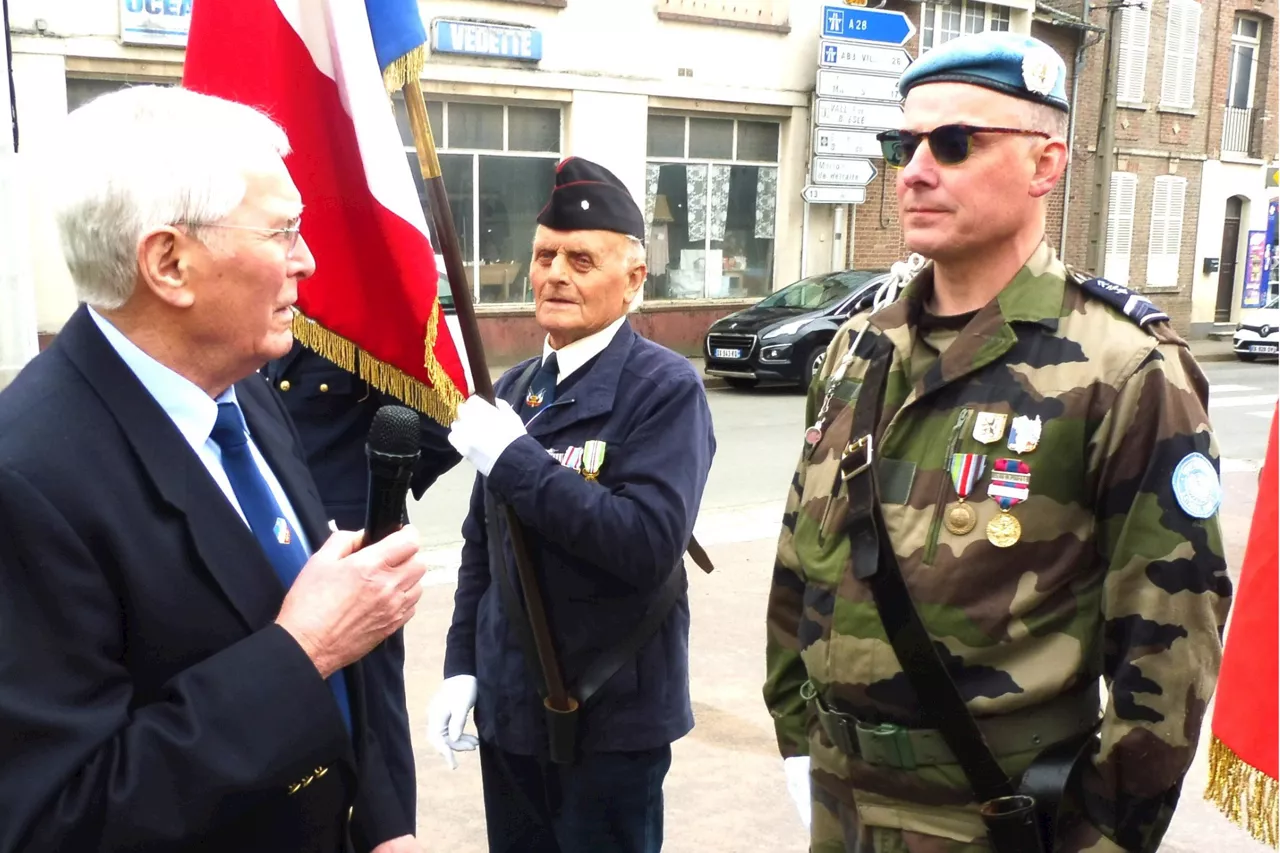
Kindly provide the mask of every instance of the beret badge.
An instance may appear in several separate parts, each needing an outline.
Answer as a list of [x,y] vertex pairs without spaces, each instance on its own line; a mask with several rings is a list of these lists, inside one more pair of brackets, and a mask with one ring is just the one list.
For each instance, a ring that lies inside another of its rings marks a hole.
[[1045,49],[1033,49],[1024,56],[1022,64],[1022,72],[1024,85],[1028,91],[1042,96],[1050,94],[1058,82],[1058,70],[1055,56]]

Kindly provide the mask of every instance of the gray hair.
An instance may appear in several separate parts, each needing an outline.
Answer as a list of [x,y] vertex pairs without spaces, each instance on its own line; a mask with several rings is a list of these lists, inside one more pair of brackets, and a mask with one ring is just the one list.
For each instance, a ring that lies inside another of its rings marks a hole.
[[220,222],[242,202],[246,191],[246,170],[271,155],[285,157],[290,151],[285,132],[265,114],[245,105],[173,86],[135,86],[99,97],[70,113],[64,133],[67,149],[59,159],[53,208],[64,255],[80,300],[107,311],[124,305],[132,295],[136,278],[138,242],[153,228],[176,223],[206,224]]

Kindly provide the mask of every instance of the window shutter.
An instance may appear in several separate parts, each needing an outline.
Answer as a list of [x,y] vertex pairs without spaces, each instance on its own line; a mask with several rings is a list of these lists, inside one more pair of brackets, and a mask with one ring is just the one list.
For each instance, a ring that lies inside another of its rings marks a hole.
[[1194,91],[1199,32],[1202,11],[1201,4],[1195,0],[1170,0],[1162,80],[1161,105],[1191,109],[1194,105]]
[[1136,198],[1137,176],[1127,173],[1112,173],[1109,196],[1109,211],[1103,277],[1122,285],[1128,285],[1132,237],[1133,217]]
[[1117,98],[1121,101],[1137,103],[1143,102],[1148,48],[1150,11],[1134,6],[1125,8],[1121,14],[1119,61],[1117,73]]
[[1150,239],[1148,253],[1148,283],[1154,286],[1173,287],[1178,285],[1178,272],[1187,179],[1174,176],[1160,176],[1154,181]]

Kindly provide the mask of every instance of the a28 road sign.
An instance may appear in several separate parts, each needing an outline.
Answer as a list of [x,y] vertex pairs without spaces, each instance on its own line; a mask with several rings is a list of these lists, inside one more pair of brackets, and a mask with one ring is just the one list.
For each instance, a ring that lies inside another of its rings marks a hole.
[[916,31],[906,13],[894,11],[828,5],[823,7],[822,37],[827,38],[847,39],[893,45],[904,45]]

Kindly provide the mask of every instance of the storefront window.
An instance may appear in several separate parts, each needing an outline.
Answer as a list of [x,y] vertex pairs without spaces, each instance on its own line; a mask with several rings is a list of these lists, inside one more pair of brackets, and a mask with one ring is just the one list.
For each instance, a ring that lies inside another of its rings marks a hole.
[[771,292],[777,191],[779,124],[771,122],[661,115],[649,116],[646,200],[648,278],[645,285],[646,299],[727,298],[761,296]]
[[[536,217],[552,186],[561,143],[561,116],[559,108],[452,102],[428,102],[428,118],[437,141],[442,173],[471,291],[477,303],[520,303],[534,300],[528,279]],[[403,100],[395,97],[397,119],[424,210],[430,215]],[[440,245],[432,225],[432,243]]]

